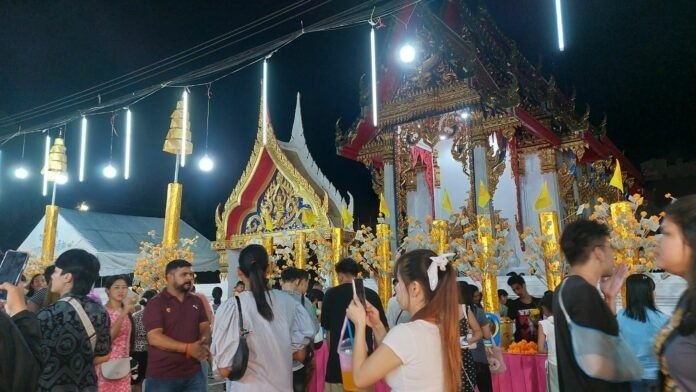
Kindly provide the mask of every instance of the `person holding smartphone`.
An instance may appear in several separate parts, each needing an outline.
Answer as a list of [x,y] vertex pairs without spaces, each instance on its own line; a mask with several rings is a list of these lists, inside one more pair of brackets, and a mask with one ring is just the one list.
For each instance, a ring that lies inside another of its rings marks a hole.
[[0,367],[0,390],[17,391],[33,391],[38,389],[38,378],[41,372],[40,353],[40,334],[39,325],[35,315],[27,310],[23,289],[9,283],[0,284],[0,289],[6,292],[7,301],[4,306],[6,312],[0,312]]
[[[322,306],[321,317],[321,325],[328,332],[329,354],[325,379],[325,392],[343,391],[343,382],[337,350],[342,326],[346,315],[346,309],[354,298],[353,281],[358,274],[360,268],[357,262],[351,258],[345,258],[335,265],[340,285],[327,290]],[[365,298],[375,310],[383,324],[387,325],[386,316],[377,293],[366,287],[365,292]],[[367,345],[371,350],[373,343],[371,331],[368,327],[367,338]]]

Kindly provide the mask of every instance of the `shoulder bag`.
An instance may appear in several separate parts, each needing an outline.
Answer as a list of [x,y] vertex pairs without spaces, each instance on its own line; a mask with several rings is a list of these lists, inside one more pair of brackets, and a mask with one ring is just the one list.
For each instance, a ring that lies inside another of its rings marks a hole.
[[572,343],[573,355],[581,370],[590,377],[610,382],[624,382],[640,380],[643,373],[641,364],[631,348],[622,337],[608,334],[602,331],[577,324],[569,317],[564,304],[562,293],[567,279],[562,283],[558,293],[559,304],[567,323]]
[[[130,361],[130,357],[113,359],[101,364],[100,369],[103,377],[108,380],[119,380],[129,375],[131,371]],[[96,346],[96,332],[93,325],[81,304],[76,299],[69,297],[67,297],[60,300],[66,302],[74,308],[89,338],[93,351]]]
[[243,317],[241,301],[238,296],[234,296],[237,304],[239,319],[239,343],[229,368],[230,372],[228,379],[231,381],[239,381],[244,375],[248,365],[249,353],[248,344],[246,338],[249,332],[249,331],[243,328]]

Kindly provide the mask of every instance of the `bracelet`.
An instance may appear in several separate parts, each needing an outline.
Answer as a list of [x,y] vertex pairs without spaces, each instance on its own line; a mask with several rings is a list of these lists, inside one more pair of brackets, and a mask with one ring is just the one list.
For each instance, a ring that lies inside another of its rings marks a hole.
[[188,342],[185,346],[184,354],[187,359],[191,356],[189,356],[189,351],[190,345]]

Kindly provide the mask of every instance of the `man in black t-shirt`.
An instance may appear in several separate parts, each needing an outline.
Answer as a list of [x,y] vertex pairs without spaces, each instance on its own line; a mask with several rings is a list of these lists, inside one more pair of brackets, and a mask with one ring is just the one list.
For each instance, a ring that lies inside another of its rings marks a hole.
[[[613,392],[630,391],[630,383],[613,383],[590,377],[579,366],[574,356],[570,331],[560,304],[561,299],[572,322],[615,336],[619,336],[619,328],[616,318],[616,297],[622,286],[628,271],[624,264],[615,269],[614,260],[614,252],[610,244],[608,227],[596,222],[583,220],[572,223],[566,227],[560,241],[561,248],[571,268],[571,272],[564,282],[561,298],[559,298],[560,285],[555,292],[553,306],[559,385],[560,391],[588,391],[599,392],[604,391]],[[596,287],[601,280],[600,286],[604,299],[600,295]]]
[[514,341],[517,342],[524,340],[531,342],[537,342],[537,327],[541,314],[541,302],[540,298],[533,297],[528,293],[525,280],[522,276],[515,273],[511,273],[507,283],[518,297],[517,299],[507,301],[507,314],[515,323]]
[[[357,276],[359,269],[358,263],[350,258],[345,258],[336,264],[335,268],[339,282],[338,286],[328,289],[324,297],[321,314],[321,326],[329,332],[329,355],[325,380],[326,384],[325,391],[343,391],[339,359],[337,351],[341,330],[346,314],[346,310],[353,298],[352,280]],[[365,287],[366,300],[372,304],[379,312],[383,324],[388,325],[385,313],[378,295],[371,289]],[[372,352],[373,344],[371,329],[367,328],[366,337],[369,352]],[[351,322],[351,328],[355,329]]]

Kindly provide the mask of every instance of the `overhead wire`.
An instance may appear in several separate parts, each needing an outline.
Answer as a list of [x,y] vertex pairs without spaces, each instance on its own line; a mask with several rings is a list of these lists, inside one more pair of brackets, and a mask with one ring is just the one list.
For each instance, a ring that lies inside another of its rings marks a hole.
[[[98,106],[78,111],[78,112],[61,118],[47,121],[39,125],[25,129],[20,134],[28,134],[42,132],[86,115],[110,114],[139,102],[165,88],[185,84],[177,87],[188,87],[199,86],[213,83],[231,75],[263,60],[267,53],[273,53],[292,42],[304,34],[351,27],[369,20],[369,15],[362,13],[370,12],[373,6],[368,4],[362,4],[346,10],[324,19],[308,27],[285,35],[269,43],[261,44],[209,65],[164,82],[149,86],[127,95],[115,98]],[[376,6],[378,14],[385,16],[391,15],[407,7],[431,0],[414,0],[406,5],[398,0],[390,0],[383,6]],[[238,67],[231,71],[204,83],[190,84],[192,82],[227,70],[234,67]],[[20,133],[4,137],[0,135],[0,147]],[[107,109],[103,112],[99,109]],[[115,108],[112,110],[106,108]]]
[[244,33],[250,29],[273,19],[306,4],[313,0],[302,0],[257,19],[235,29],[190,48],[115,78],[67,96],[38,106],[33,108],[0,118],[0,124],[9,120],[18,118],[26,114],[39,109],[47,109],[66,102],[70,102],[88,95],[93,99],[95,94],[101,89],[111,88],[115,85],[140,77],[147,73],[167,65],[211,47],[219,43]]

